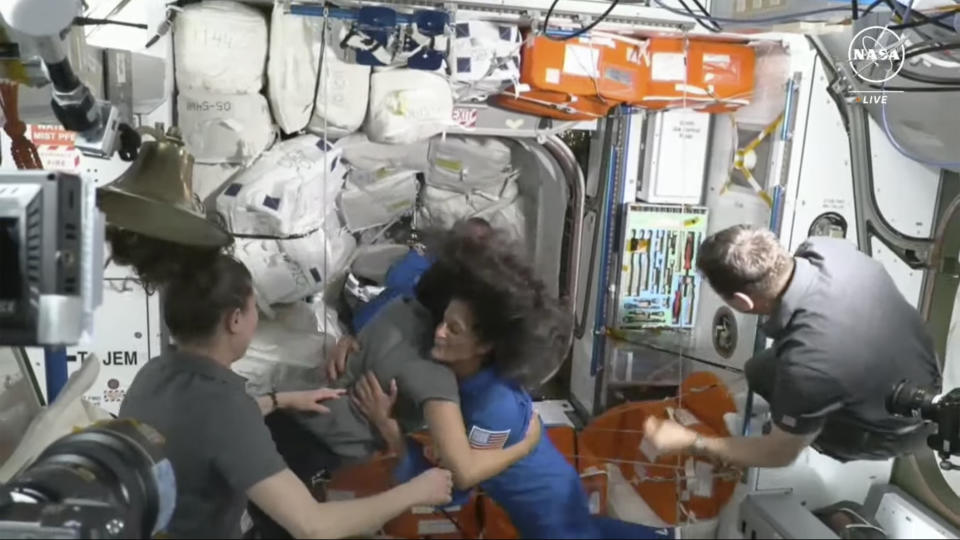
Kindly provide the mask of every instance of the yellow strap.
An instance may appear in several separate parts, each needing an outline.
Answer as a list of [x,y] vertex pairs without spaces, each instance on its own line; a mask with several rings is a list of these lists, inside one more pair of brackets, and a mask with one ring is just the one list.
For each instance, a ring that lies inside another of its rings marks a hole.
[[[29,80],[26,69],[20,60],[2,60],[0,63],[0,80],[6,80],[22,84],[28,84]],[[0,26],[0,43],[7,44],[12,43],[9,39],[4,27]]]

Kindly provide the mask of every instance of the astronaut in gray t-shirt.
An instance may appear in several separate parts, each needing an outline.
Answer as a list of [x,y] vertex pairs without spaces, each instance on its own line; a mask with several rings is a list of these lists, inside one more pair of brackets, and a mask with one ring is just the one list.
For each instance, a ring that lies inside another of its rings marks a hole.
[[[382,308],[381,312],[361,330],[357,337],[361,350],[351,354],[344,374],[329,386],[349,389],[366,371],[372,371],[384,388],[388,388],[391,380],[396,380],[399,392],[394,414],[402,430],[407,433],[423,427],[423,404],[430,400],[445,400],[459,404],[459,393],[456,377],[449,368],[432,360],[428,354],[434,328],[430,312],[414,298],[397,298]],[[379,433],[349,398],[324,402],[330,413],[293,413],[295,418],[301,425],[320,439],[335,453],[344,458],[361,460],[374,454],[382,445]],[[305,378],[290,384],[296,386],[277,389],[282,391],[316,388],[319,378],[325,378],[322,369],[317,369],[315,376]]]

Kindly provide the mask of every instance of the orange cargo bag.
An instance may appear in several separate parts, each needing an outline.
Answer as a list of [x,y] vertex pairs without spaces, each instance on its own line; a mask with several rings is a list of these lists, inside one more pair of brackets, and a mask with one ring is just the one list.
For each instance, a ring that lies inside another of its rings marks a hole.
[[684,106],[708,112],[728,112],[751,102],[755,81],[755,51],[747,45],[720,42],[666,38],[651,38],[642,65],[644,94],[639,101],[630,103],[653,109]]
[[643,44],[607,36],[583,36],[565,41],[558,41],[542,35],[528,40],[523,47],[520,80],[534,89],[584,96],[598,96],[605,99],[623,101],[636,101],[644,95],[642,61]]
[[596,97],[575,95],[549,91],[537,90],[522,91],[514,93],[513,88],[491,98],[491,104],[506,109],[537,116],[569,121],[581,121],[595,120],[607,116],[611,110],[620,103],[615,101],[605,101]]

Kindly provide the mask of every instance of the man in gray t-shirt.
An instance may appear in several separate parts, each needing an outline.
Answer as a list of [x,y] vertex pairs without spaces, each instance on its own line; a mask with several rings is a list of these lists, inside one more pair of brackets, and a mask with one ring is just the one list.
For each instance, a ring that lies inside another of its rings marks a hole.
[[829,238],[808,238],[791,257],[771,231],[745,226],[736,226],[711,235],[700,248],[697,264],[717,293],[737,311],[768,316],[764,329],[775,344],[746,363],[745,372],[750,387],[770,403],[772,425],[770,433],[761,437],[706,438],[674,422],[647,421],[646,435],[661,453],[688,450],[744,466],[779,467],[790,465],[807,445],[841,461],[864,459],[883,460],[912,453],[925,446],[927,428],[920,419],[896,417],[886,410],[885,401],[895,385],[905,379],[927,387],[940,388],[939,365],[922,317],[901,293],[883,266],[846,240]]
[[[383,388],[388,388],[391,380],[396,380],[399,392],[395,412],[395,416],[405,434],[423,427],[422,407],[428,400],[445,400],[459,404],[459,395],[456,377],[449,368],[432,360],[428,354],[434,328],[430,312],[416,300],[403,297],[392,301],[356,336],[361,349],[351,355],[344,374],[331,387],[350,388],[366,371],[373,371]],[[383,444],[379,432],[369,422],[363,413],[347,398],[324,403],[331,411],[325,414],[307,413],[294,413],[298,422],[321,440],[335,453],[345,458],[361,460],[370,456]],[[317,387],[324,377],[322,369],[316,369],[310,377],[304,377],[279,390],[296,390]]]

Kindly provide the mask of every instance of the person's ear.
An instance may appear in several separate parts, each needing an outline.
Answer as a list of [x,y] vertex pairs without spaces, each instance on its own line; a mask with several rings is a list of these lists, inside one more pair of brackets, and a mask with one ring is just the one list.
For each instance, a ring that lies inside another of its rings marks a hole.
[[736,292],[728,299],[728,303],[737,311],[745,313],[752,313],[756,307],[755,303],[751,297],[741,292]]
[[241,329],[243,316],[243,311],[239,308],[231,311],[226,318],[226,328],[229,333],[234,334],[238,333]]

